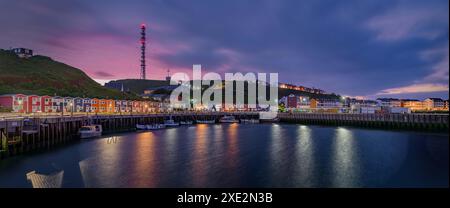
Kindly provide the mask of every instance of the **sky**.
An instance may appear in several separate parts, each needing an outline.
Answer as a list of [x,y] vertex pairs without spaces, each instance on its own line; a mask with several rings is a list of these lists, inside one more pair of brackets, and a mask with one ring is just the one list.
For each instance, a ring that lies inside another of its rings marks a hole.
[[142,23],[147,24],[147,79],[164,79],[168,69],[172,72],[191,72],[193,64],[201,64],[205,72],[254,72],[279,73],[279,81],[321,89],[343,95],[364,98],[390,97],[422,99],[428,97],[448,98],[449,84],[449,0],[348,0],[344,1],[326,0],[226,0],[132,0],[124,1],[102,0],[0,0],[0,48],[21,47],[34,49],[37,54],[44,55],[81,69],[94,79],[100,82],[109,80],[139,77],[140,63],[139,28]]

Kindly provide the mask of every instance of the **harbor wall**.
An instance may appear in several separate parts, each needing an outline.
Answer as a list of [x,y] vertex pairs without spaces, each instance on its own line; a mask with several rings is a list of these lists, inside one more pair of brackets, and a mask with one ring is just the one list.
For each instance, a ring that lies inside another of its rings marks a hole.
[[278,116],[281,122],[318,125],[352,126],[373,128],[390,129],[400,129],[420,131],[438,131],[447,132],[449,128],[449,114],[346,114],[332,113],[328,114],[324,113],[322,114],[300,113],[279,113]]

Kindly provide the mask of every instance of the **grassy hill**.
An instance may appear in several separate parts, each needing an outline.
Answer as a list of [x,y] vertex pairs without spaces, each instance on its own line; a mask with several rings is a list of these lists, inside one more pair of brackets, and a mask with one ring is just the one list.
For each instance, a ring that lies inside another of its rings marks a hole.
[[103,87],[88,76],[81,70],[59,62],[55,61],[48,57],[42,56],[34,56],[28,59],[23,59],[8,51],[0,50],[0,94],[18,93],[44,95],[52,95],[78,97],[95,97],[102,98],[125,99],[137,99],[137,96],[130,94],[125,94],[119,91]]

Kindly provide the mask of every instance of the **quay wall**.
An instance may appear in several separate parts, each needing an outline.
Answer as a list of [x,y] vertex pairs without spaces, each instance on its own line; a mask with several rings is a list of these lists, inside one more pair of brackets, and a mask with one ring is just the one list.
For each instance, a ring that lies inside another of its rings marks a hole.
[[449,114],[344,114],[332,113],[328,114],[292,113],[279,113],[278,116],[281,122],[305,124],[322,125],[352,126],[388,129],[400,129],[420,131],[440,131],[447,132],[449,128]]

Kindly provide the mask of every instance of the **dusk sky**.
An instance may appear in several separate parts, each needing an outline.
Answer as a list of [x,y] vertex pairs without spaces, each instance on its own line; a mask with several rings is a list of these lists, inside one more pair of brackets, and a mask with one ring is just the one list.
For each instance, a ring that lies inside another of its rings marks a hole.
[[148,41],[147,50],[147,79],[164,79],[168,68],[172,72],[191,71],[193,64],[202,64],[206,71],[225,72],[279,72],[279,82],[283,82],[319,88],[347,96],[416,98],[437,97],[448,98],[449,80],[449,0],[443,0],[353,0],[340,1],[332,0],[220,0],[131,0],[127,1],[85,0],[0,0],[0,48],[19,47],[34,49],[37,54],[44,55],[81,69],[93,78],[99,81],[139,77],[139,25],[144,22],[147,26]]

